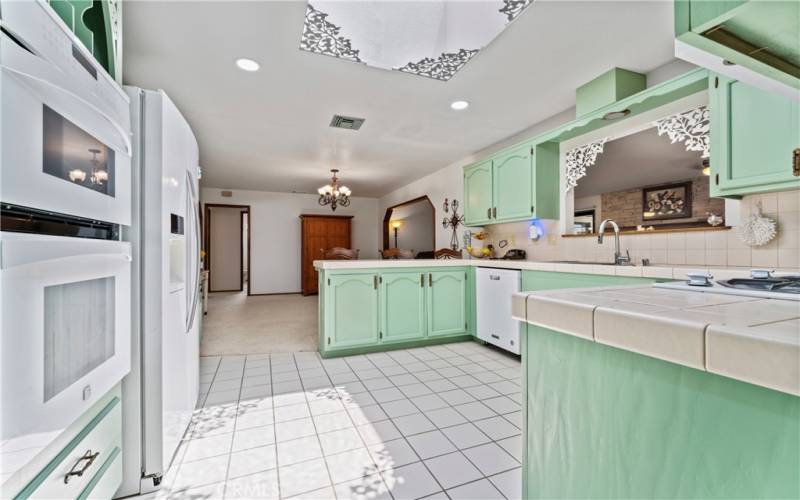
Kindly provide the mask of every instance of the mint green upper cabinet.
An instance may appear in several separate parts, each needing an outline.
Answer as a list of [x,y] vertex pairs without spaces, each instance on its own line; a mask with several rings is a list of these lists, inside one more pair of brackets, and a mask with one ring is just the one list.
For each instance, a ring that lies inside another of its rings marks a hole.
[[427,309],[428,331],[429,337],[465,334],[467,330],[467,273],[464,269],[457,271],[435,271],[428,273]]
[[533,213],[532,191],[533,187],[533,161],[532,146],[525,145],[493,158],[492,162],[493,170],[493,196],[494,204],[492,216],[495,222],[502,222],[530,217]]
[[464,170],[464,194],[465,204],[464,209],[466,225],[480,225],[489,223],[491,220],[492,198],[492,161],[490,160],[469,167]]
[[800,2],[793,0],[675,0],[675,35],[678,40],[727,61],[794,88],[800,90]]
[[711,191],[712,196],[740,196],[746,194],[800,188],[800,167],[797,163],[800,159],[795,155],[800,155],[800,103],[778,94],[765,91],[726,77],[713,75],[710,87],[711,124],[711,166],[712,170]]
[[332,348],[354,347],[378,343],[378,304],[377,275],[370,274],[332,275],[326,294],[326,332],[328,339],[328,345]]
[[416,272],[404,272],[400,273],[383,273],[380,278],[380,317],[382,342],[420,339],[425,336],[425,302],[424,273]]

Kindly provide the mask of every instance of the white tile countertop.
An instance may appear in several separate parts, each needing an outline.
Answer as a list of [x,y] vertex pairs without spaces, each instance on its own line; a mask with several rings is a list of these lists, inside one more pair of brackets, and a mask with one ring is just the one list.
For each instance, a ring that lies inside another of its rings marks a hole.
[[[403,268],[463,266],[489,267],[535,271],[545,271],[590,274],[661,279],[685,279],[688,272],[711,273],[715,279],[728,279],[738,277],[749,277],[751,267],[670,266],[666,265],[638,266],[622,266],[587,263],[571,263],[523,260],[442,259],[400,259],[396,260],[318,260],[313,263],[315,268],[319,270],[363,269],[384,268]],[[799,269],[778,269],[778,273],[800,273]]]
[[634,285],[534,292],[520,292],[514,295],[512,314],[516,319],[563,333],[580,337],[596,342],[795,395],[800,397],[800,301],[759,298]]

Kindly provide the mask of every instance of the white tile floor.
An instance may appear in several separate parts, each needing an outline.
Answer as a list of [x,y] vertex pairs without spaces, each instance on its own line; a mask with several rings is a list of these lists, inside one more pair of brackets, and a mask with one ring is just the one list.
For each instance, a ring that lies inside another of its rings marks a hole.
[[474,499],[517,499],[521,497],[521,462],[520,362],[516,358],[470,341],[439,346],[323,360],[314,352],[201,358],[201,398],[193,423],[157,498],[407,499],[426,498]]

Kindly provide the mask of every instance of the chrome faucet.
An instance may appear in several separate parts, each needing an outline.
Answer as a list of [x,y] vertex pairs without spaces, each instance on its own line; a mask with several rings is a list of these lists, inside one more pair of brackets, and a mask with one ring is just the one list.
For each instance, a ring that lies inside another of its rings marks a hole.
[[601,222],[598,233],[598,243],[603,244],[604,235],[607,224],[611,225],[614,231],[614,265],[627,265],[631,263],[630,253],[628,252],[623,256],[620,250],[619,227],[617,223],[611,219],[606,219]]

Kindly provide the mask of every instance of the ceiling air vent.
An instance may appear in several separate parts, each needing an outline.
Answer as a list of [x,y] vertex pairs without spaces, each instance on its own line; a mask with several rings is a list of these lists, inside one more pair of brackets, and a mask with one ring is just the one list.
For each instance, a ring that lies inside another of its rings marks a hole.
[[330,127],[338,128],[354,130],[359,130],[364,123],[365,119],[361,118],[357,118],[338,115],[334,115],[330,123]]

